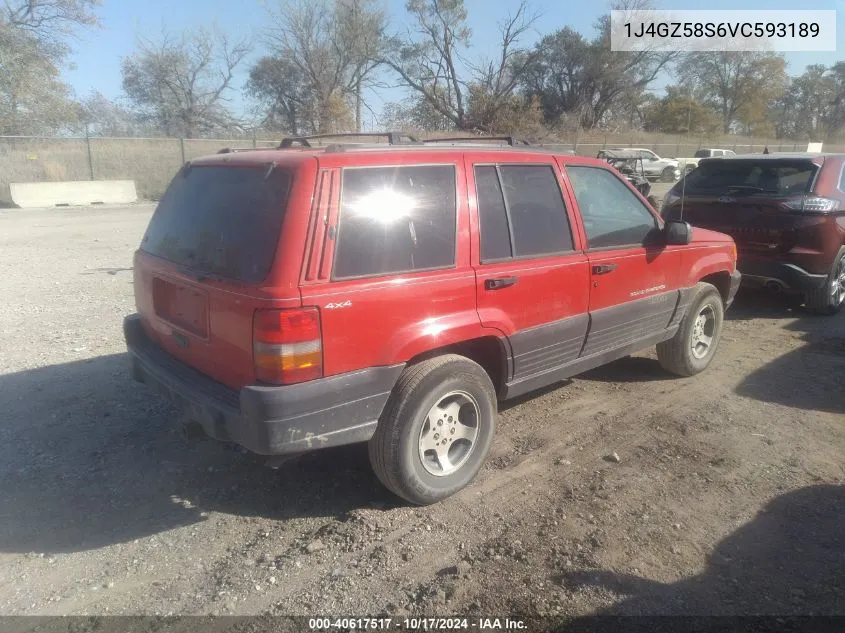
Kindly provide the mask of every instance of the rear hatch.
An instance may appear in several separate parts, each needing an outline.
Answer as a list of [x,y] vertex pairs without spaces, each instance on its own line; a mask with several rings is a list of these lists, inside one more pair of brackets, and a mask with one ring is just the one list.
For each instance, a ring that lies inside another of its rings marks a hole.
[[173,180],[156,208],[135,258],[134,275],[136,305],[148,335],[170,354],[216,380],[233,388],[238,388],[255,381],[252,350],[253,316],[256,309],[267,305],[268,294],[260,289],[273,266],[292,181],[292,172],[284,168],[261,164],[187,164]]
[[775,255],[788,251],[795,245],[796,237],[795,230],[805,219],[801,212],[811,192],[820,168],[811,157],[762,157],[758,158],[723,158],[702,160],[697,168],[667,194],[662,213],[666,219],[682,218],[693,225],[721,232],[732,236],[740,252],[758,255]]

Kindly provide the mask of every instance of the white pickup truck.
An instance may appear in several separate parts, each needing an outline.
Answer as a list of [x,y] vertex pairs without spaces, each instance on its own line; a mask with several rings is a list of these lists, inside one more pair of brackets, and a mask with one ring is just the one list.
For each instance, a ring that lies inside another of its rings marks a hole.
[[703,148],[696,151],[693,158],[678,158],[679,168],[683,173],[687,173],[697,167],[700,160],[704,158],[719,157],[732,157],[736,155],[734,151],[726,149]]

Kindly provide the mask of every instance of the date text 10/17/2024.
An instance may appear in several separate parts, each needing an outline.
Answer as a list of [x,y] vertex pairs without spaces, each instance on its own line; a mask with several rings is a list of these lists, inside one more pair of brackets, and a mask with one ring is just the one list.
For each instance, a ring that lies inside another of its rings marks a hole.
[[310,618],[308,623],[310,630],[342,631],[387,630],[418,631],[474,630],[483,631],[505,630],[520,631],[527,631],[526,625],[522,620],[509,618],[486,617],[472,618],[439,618],[408,617],[404,618]]

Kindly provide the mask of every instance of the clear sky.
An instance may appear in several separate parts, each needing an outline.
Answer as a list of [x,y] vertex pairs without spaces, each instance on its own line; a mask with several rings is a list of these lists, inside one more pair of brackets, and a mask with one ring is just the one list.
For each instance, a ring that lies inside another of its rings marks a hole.
[[[103,28],[82,33],[71,58],[76,68],[64,71],[65,78],[80,98],[95,89],[112,99],[121,97],[120,63],[122,58],[131,54],[138,35],[156,36],[164,26],[173,31],[216,21],[219,26],[234,37],[247,36],[256,39],[257,49],[252,58],[262,53],[259,35],[267,25],[265,2],[275,3],[279,0],[104,0],[98,12]],[[845,57],[845,0],[807,0],[797,3],[793,0],[708,0],[706,4],[693,0],[658,0],[658,9],[837,9],[837,53],[788,53],[789,73],[799,73],[807,64],[818,63],[831,64]],[[592,36],[592,25],[600,14],[609,10],[609,0],[529,0],[533,9],[541,14],[532,40],[567,25]],[[473,52],[479,56],[495,54],[497,23],[518,1],[466,0],[472,36]],[[383,0],[391,15],[393,29],[401,29],[405,21],[404,0]],[[383,102],[401,99],[402,91],[387,90],[378,95],[369,95],[368,100],[374,111],[380,111]],[[232,97],[232,108],[241,115],[245,106],[239,94],[246,77],[246,65],[237,79]],[[666,78],[655,87],[659,90],[670,79]]]

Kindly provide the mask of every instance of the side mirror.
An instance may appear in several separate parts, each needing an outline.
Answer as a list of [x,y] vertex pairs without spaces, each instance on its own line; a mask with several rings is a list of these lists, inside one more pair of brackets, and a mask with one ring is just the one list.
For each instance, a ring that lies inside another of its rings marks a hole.
[[687,222],[679,220],[670,220],[665,223],[664,229],[667,245],[686,245],[690,243],[692,236],[692,226]]

